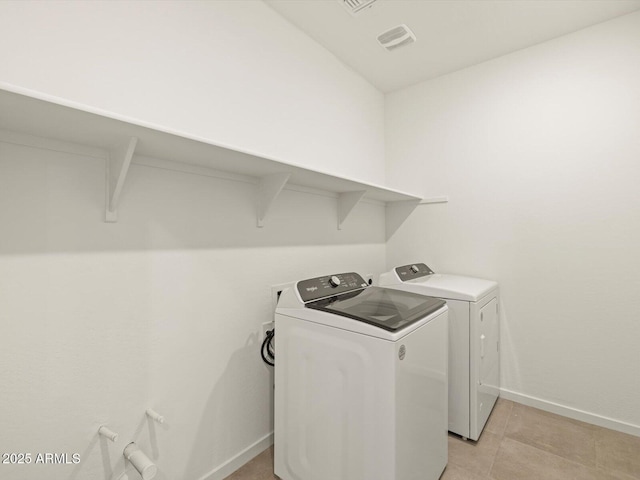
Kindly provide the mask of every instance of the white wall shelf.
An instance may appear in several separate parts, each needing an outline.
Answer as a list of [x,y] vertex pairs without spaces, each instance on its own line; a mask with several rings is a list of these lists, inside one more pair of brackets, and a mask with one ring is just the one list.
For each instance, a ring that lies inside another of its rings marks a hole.
[[0,83],[0,130],[80,145],[108,152],[105,198],[105,221],[117,222],[117,208],[130,164],[138,162],[133,157],[154,159],[184,166],[184,171],[194,173],[204,170],[212,170],[255,178],[258,186],[257,226],[262,227],[275,200],[286,185],[331,192],[337,196],[337,228],[341,229],[360,201],[364,199],[382,202],[387,206],[386,230],[388,239],[422,200],[421,196],[396,190],[303,167],[194,136],[112,114],[64,100]]

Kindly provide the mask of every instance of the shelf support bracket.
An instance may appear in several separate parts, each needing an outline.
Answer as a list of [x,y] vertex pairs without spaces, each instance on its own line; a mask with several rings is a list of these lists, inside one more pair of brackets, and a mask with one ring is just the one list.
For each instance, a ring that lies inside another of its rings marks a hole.
[[257,220],[257,227],[261,228],[264,227],[265,219],[269,212],[274,202],[288,181],[291,175],[290,173],[277,173],[273,174],[267,175],[260,179],[258,191]]
[[349,216],[357,204],[359,203],[366,193],[366,190],[362,191],[344,192],[339,194],[338,199],[337,205],[338,211],[338,230],[341,230],[343,225],[345,221]]
[[138,140],[136,137],[132,137],[127,141],[110,150],[106,163],[106,212],[105,216],[106,222],[112,223],[117,221],[117,208],[124,184]]
[[419,204],[421,205],[434,204],[444,203],[448,203],[449,199],[448,196],[442,196],[438,197],[434,197],[426,198],[420,200]]
[[415,200],[399,201],[388,202],[385,210],[386,238],[388,241],[420,203],[420,199]]

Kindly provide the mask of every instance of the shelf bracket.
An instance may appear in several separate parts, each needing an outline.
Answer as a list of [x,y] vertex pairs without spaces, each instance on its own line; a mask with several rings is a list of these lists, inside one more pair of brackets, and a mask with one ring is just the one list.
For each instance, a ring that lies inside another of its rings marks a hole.
[[106,163],[106,211],[105,218],[106,222],[112,223],[117,221],[117,209],[120,197],[133,155],[138,141],[137,137],[131,137],[129,140],[110,150]]
[[337,206],[338,210],[338,230],[341,230],[344,223],[355,207],[366,194],[366,190],[360,191],[344,192],[339,194],[338,199]]
[[281,192],[292,174],[288,173],[276,173],[274,174],[266,175],[260,179],[259,186],[257,212],[257,227],[261,228],[264,227],[264,221],[275,200]]
[[393,235],[420,203],[419,199],[414,200],[388,202],[385,209],[386,239],[389,240]]
[[448,203],[449,199],[448,196],[442,196],[438,197],[434,197],[426,198],[420,200],[419,204],[422,205],[433,204],[444,203]]

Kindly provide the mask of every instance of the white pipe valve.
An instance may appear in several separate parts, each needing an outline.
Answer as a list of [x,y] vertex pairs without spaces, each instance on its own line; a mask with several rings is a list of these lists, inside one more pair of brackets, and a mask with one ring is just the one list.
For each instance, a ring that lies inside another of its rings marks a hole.
[[106,426],[103,425],[99,427],[98,432],[99,435],[103,436],[108,439],[112,442],[116,442],[119,435],[115,432],[106,427]]
[[140,474],[143,480],[151,480],[157,475],[157,467],[140,449],[134,442],[130,442],[125,448],[123,452],[124,456]]
[[164,418],[164,417],[153,410],[151,409],[147,409],[146,411],[146,415],[153,420],[160,424],[163,424],[165,419]]

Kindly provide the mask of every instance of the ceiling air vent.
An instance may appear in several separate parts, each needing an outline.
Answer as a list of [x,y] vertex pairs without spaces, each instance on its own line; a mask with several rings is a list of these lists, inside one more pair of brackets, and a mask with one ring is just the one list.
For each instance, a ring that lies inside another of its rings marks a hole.
[[356,15],[360,13],[366,9],[372,6],[373,3],[378,0],[338,0],[348,12],[352,15]]
[[384,32],[377,37],[377,40],[382,47],[389,51],[396,49],[415,42],[416,40],[415,34],[405,25],[403,24]]

